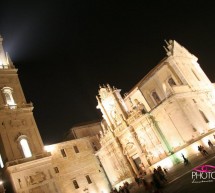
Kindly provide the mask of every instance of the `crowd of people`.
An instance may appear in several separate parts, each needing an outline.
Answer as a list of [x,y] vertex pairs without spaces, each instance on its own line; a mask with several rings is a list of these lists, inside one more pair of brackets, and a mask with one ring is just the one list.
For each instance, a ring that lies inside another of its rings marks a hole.
[[[163,193],[163,189],[167,183],[167,176],[168,172],[167,169],[163,168],[162,170],[161,166],[158,166],[157,169],[154,169],[153,172],[152,171],[150,175],[147,175],[148,176],[146,180],[145,176],[146,177],[146,174],[142,172],[135,178],[135,181],[138,186],[138,187],[143,186],[145,190],[146,193]],[[118,191],[116,188],[111,191],[111,193],[130,193],[130,185],[128,182],[124,182],[124,183],[121,187],[120,185]],[[202,156],[206,157],[210,155],[209,154],[208,151],[206,151],[204,146],[200,145],[198,147],[198,151],[200,152]],[[213,143],[209,140],[208,141],[208,145],[210,149],[214,152],[215,152],[215,147]],[[181,153],[184,163],[185,166],[190,164],[189,160]],[[215,134],[214,137],[215,139]]]
[[145,191],[148,193],[161,193],[163,192],[163,188],[167,182],[167,180],[166,176],[168,172],[167,171],[165,168],[163,170],[160,165],[159,167],[158,165],[157,169],[154,169],[150,176],[146,179],[141,175],[140,176],[135,178],[135,180],[139,187],[140,186],[144,186]]
[[119,190],[115,189],[117,188],[112,189],[110,193],[130,193],[129,189],[129,185],[130,185],[127,181],[125,182],[124,182],[122,186],[119,186]]

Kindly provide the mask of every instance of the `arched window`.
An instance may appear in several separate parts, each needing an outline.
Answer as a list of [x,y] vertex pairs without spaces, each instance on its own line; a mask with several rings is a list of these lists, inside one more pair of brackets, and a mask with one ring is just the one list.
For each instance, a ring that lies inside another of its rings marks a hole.
[[25,158],[32,157],[32,153],[30,147],[26,136],[25,135],[21,135],[17,138],[19,139],[17,140],[22,150],[23,154]]
[[13,98],[12,91],[13,93],[13,89],[9,87],[4,87],[1,89],[4,96],[6,105],[9,106],[10,109],[15,109],[16,108],[16,104]]
[[0,167],[3,168],[4,166],[3,161],[1,155],[0,156]]
[[158,92],[153,91],[151,94],[151,96],[152,96],[154,100],[157,104],[161,102],[161,100],[157,93]]

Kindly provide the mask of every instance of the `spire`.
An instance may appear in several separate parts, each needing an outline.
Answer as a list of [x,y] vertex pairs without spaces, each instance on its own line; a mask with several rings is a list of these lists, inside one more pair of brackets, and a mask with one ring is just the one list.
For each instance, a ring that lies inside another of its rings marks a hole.
[[0,69],[5,69],[12,68],[14,67],[12,62],[8,54],[6,53],[5,52],[3,46],[3,39],[1,35],[0,36]]

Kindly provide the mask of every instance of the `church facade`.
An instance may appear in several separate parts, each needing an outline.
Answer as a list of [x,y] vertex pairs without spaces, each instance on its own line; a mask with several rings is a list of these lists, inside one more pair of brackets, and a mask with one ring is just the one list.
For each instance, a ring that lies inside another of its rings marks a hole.
[[98,104],[97,108],[101,111],[103,116],[102,127],[102,131],[100,137],[101,148],[97,155],[99,156],[101,161],[106,168],[107,174],[111,182],[112,186],[116,187],[122,185],[123,181],[131,181],[142,172],[144,174],[149,173],[159,165],[168,169],[183,160],[181,154],[183,153],[186,157],[198,155],[198,145],[208,147],[208,140],[214,141],[215,123],[215,90],[214,86],[203,71],[198,63],[198,59],[176,41],[170,40],[167,44],[165,48],[167,56],[138,83],[133,88],[129,93],[122,97],[119,89],[106,85],[100,87],[97,98]]
[[175,41],[170,40],[165,47],[167,56],[157,65],[125,95],[121,96],[120,89],[106,85],[99,88],[97,99],[98,103],[97,107],[102,113],[102,123],[90,123],[72,128],[71,135],[76,138],[56,144],[49,145],[45,149],[33,115],[33,105],[27,102],[18,77],[17,71],[9,57],[4,51],[2,44],[2,38],[0,37],[0,144],[0,159],[1,173],[5,180],[9,181],[15,193],[79,193],[83,192],[108,193],[111,187],[117,187],[125,181],[132,182],[140,173],[147,174],[159,165],[168,169],[182,161],[181,152],[187,157],[198,155],[198,146],[202,145],[206,147],[208,140],[214,141],[215,131],[215,90],[214,86],[203,71],[198,63],[198,59],[187,50]]

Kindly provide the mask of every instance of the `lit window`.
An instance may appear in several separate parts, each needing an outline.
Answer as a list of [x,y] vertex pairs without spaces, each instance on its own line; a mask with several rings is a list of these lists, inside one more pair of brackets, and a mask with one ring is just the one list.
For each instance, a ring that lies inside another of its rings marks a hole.
[[1,89],[4,96],[6,105],[7,105],[12,109],[16,108],[16,104],[13,98],[12,91],[13,93],[13,89],[9,87],[5,87]]
[[25,158],[31,157],[32,155],[29,145],[27,139],[23,138],[19,141],[21,146],[21,147]]
[[20,133],[19,134],[17,141],[18,142],[23,153],[23,156],[26,158],[33,156],[32,155],[29,144],[27,138],[28,137]]
[[79,153],[79,150],[77,146],[73,146],[75,153]]
[[3,64],[1,60],[0,61],[0,69],[4,68],[3,67]]
[[153,98],[156,103],[160,103],[161,101],[161,100],[158,95],[154,90],[151,94]]
[[61,153],[63,157],[66,157],[67,156],[65,150],[63,149],[61,149]]
[[0,167],[3,168],[4,166],[3,161],[1,155],[0,156]]
[[73,184],[76,190],[77,188],[78,190],[79,186],[76,180],[73,180]]
[[92,182],[88,174],[86,177],[88,184],[91,184]]

